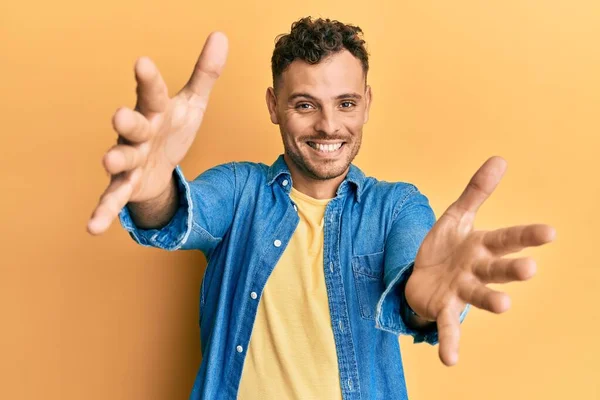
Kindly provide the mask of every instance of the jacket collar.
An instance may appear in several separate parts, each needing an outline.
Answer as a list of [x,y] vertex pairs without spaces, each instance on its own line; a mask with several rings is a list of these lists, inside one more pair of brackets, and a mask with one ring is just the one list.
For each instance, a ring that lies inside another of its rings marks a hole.
[[[352,164],[344,180],[339,187],[336,194],[342,194],[346,192],[350,186],[353,189],[358,203],[360,200],[364,184],[366,178],[364,174],[359,168]],[[276,160],[269,168],[267,178],[268,184],[269,186],[276,182],[284,186],[289,191],[292,185],[285,185],[281,182],[286,181],[292,182],[292,176],[282,154]]]

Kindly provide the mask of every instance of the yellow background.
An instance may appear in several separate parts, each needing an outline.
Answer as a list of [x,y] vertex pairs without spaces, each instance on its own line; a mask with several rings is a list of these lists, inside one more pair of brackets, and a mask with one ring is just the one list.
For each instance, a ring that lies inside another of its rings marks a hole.
[[514,305],[508,313],[497,317],[474,309],[463,326],[460,363],[455,368],[442,367],[435,348],[401,339],[410,399],[598,399],[600,373],[598,236],[600,97],[600,1],[578,1],[432,2],[363,0],[282,2],[220,1],[83,1],[19,2],[5,0],[0,5],[1,238],[0,295],[0,399],[184,399],[189,395],[199,363],[198,295],[205,262],[199,251],[170,253],[136,246],[117,224],[103,237],[86,235],[85,224],[108,180],[101,166],[102,155],[116,140],[109,120],[119,105],[134,105],[133,65],[138,56],[148,55],[158,64],[172,93],[184,85],[208,32],[222,29],[230,38],[230,60],[214,91],[206,119],[183,167],[189,179],[215,164],[232,160],[273,161],[282,149],[277,128],[269,123],[263,92],[270,83],[270,58],[276,34],[288,32],[291,22],[305,15],[329,17],[362,26],[372,55],[370,80],[374,93],[372,113],[356,163],[370,176],[414,182],[429,198],[438,217],[460,193],[474,171],[491,155],[502,155],[510,166],[501,185],[480,211],[476,227],[486,229],[525,223],[547,222],[557,227],[557,242],[525,253],[537,258],[540,272],[532,281],[506,286]]

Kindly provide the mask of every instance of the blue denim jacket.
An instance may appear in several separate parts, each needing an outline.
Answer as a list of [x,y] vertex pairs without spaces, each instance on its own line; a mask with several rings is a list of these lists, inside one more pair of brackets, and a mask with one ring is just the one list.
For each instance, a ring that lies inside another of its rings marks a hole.
[[[180,195],[180,205],[171,221],[160,230],[143,230],[135,226],[126,207],[120,213],[121,224],[139,244],[168,250],[189,249],[202,250],[208,261],[200,293],[200,325],[203,359],[189,399],[235,399],[260,298],[268,278],[287,245],[299,221],[295,205],[289,196],[293,181],[284,159],[281,155],[271,167],[259,163],[237,162],[217,166],[206,171],[192,181],[186,181],[179,167],[174,172]],[[404,289],[420,244],[435,222],[435,217],[426,197],[412,184],[383,182],[366,176],[353,164],[334,197],[328,204],[324,218],[324,272],[340,375],[340,383],[344,399],[407,399],[407,394],[398,339],[399,334],[412,335],[415,342],[437,343],[437,330],[424,333],[410,330],[401,317]]]

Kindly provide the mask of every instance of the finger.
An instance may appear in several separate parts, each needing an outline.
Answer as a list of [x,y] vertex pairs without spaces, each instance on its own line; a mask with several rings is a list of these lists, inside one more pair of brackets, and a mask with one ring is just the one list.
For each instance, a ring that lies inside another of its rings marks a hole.
[[138,169],[130,173],[122,174],[114,177],[110,184],[101,197],[99,203],[93,213],[88,223],[87,228],[88,232],[94,235],[98,235],[103,233],[108,229],[112,222],[117,216],[121,210],[128,202],[132,193],[132,189],[139,177],[141,170]]
[[475,275],[482,281],[486,283],[505,283],[515,281],[523,281],[531,278],[535,274],[536,268],[536,261],[529,257],[513,258],[503,258],[492,260],[488,262],[477,265],[474,271]]
[[150,136],[150,126],[148,120],[140,113],[125,107],[122,107],[115,112],[112,121],[115,131],[127,141],[133,143],[140,143],[148,140]]
[[114,145],[105,155],[103,158],[103,163],[104,167],[109,174],[115,175],[123,172],[132,170],[140,166],[144,160],[141,150],[130,145]]
[[483,283],[473,281],[473,282],[464,283],[458,287],[458,294],[461,300],[474,306],[481,309],[498,314],[507,311],[510,307],[510,299],[507,294],[493,290],[487,287]]
[[460,214],[469,213],[475,213],[483,203],[491,194],[497,186],[505,172],[507,165],[506,161],[500,157],[496,156],[488,159],[477,171],[473,176],[465,189],[461,195],[451,207],[451,211],[455,211]]
[[182,90],[195,105],[205,108],[209,97],[210,92],[216,81],[222,72],[226,61],[228,50],[228,40],[226,35],[221,32],[212,32],[209,36],[197,61],[193,72],[188,82]]
[[517,226],[486,232],[483,238],[483,243],[492,254],[500,256],[519,251],[526,247],[537,246],[550,242],[555,239],[555,230],[551,226],[542,224],[530,225]]
[[439,359],[447,366],[455,365],[458,361],[458,357],[460,334],[460,325],[459,316],[454,313],[448,306],[438,315],[437,322],[439,345]]
[[158,69],[150,59],[146,57],[142,57],[136,61],[135,70],[135,75],[137,83],[137,100],[136,109],[146,116],[155,113],[163,112],[166,108],[169,99],[166,85]]

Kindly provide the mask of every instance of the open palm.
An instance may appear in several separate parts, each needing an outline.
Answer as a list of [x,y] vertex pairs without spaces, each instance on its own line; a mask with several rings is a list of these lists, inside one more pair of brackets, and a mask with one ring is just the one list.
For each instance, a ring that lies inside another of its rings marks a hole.
[[412,309],[422,318],[437,322],[439,337],[439,354],[443,364],[452,365],[457,362],[460,331],[459,315],[467,303],[490,312],[499,313],[506,311],[510,306],[509,295],[487,288],[487,284],[526,280],[534,275],[536,267],[535,261],[529,257],[513,258],[502,258],[507,254],[519,251],[526,247],[542,245],[553,240],[555,233],[554,228],[543,224],[516,226],[490,231],[478,231],[473,229],[476,212],[497,186],[506,170],[506,163],[501,157],[492,157],[484,163],[475,174],[458,200],[451,205],[439,219],[425,238],[416,257],[413,271],[406,285],[406,299]]
[[103,164],[111,179],[88,223],[88,231],[93,234],[99,234],[105,232],[121,210],[128,202],[144,202],[157,198],[169,188],[174,170],[184,157],[192,144],[200,126],[207,107],[211,89],[223,70],[227,55],[228,45],[226,36],[219,32],[214,32],[208,38],[187,84],[174,97],[169,98],[167,87],[157,68],[151,60],[145,57],[139,59],[134,67],[137,84],[137,102],[134,110],[124,107],[117,110],[113,117],[113,125],[118,135],[117,144],[104,155]]

